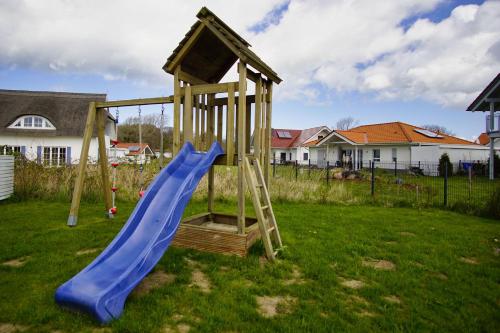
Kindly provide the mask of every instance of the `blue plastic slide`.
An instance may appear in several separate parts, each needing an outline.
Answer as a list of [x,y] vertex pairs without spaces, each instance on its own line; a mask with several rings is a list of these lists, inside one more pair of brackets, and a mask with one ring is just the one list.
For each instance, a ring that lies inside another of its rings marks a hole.
[[209,169],[217,156],[224,154],[221,147],[216,141],[206,153],[195,151],[192,144],[188,142],[183,147],[177,156],[159,174],[150,185],[121,231],[103,252],[89,265],[71,279],[59,287],[55,294],[56,302],[62,306],[90,313],[103,323],[119,317],[122,313],[127,296],[154,267],[167,249],[177,230],[184,210],[188,202],[202,177]]

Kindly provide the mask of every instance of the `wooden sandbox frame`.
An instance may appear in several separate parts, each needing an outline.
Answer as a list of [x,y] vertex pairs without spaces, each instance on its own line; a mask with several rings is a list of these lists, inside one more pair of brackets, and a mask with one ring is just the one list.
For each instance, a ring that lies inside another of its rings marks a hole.
[[[250,45],[214,14],[204,6],[197,15],[197,20],[164,65],[163,70],[173,76],[174,96],[90,103],[84,135],[78,175],[76,180],[68,222],[71,227],[76,225],[88,157],[90,141],[96,123],[99,148],[99,160],[102,178],[106,214],[111,218],[112,203],[109,182],[108,161],[104,136],[104,124],[109,108],[116,107],[173,103],[173,157],[178,153],[183,143],[190,141],[198,151],[206,151],[212,142],[218,141],[224,149],[224,155],[218,157],[213,165],[237,166],[238,211],[236,215],[214,213],[214,166],[208,171],[208,199],[207,212],[183,219],[172,245],[205,251],[245,256],[252,244],[261,236],[269,240],[269,230],[278,232],[268,195],[266,206],[256,202],[258,195],[253,196],[252,200],[260,222],[268,219],[260,211],[266,210],[271,212],[275,228],[264,228],[257,219],[245,217],[245,205],[246,181],[255,181],[255,177],[249,175],[249,164],[244,163],[249,158],[256,164],[262,165],[263,181],[255,185],[268,191],[270,174],[272,101],[273,82],[279,84],[281,80],[276,73],[249,49]],[[237,62],[238,81],[221,83],[221,79]],[[255,84],[255,95],[247,95],[248,80]],[[269,249],[266,244],[266,254],[274,258]],[[253,137],[253,151],[249,148]]]

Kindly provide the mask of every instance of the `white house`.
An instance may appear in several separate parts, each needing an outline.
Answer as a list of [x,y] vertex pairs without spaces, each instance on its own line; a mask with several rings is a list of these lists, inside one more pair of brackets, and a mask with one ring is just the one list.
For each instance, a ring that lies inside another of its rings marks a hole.
[[359,126],[348,130],[335,130],[330,133],[313,147],[311,147],[311,159],[320,166],[324,166],[327,160],[332,165],[343,165],[357,169],[369,166],[370,160],[380,165],[385,164],[389,167],[393,163],[400,169],[407,168],[409,164],[418,164],[419,162],[427,164],[437,164],[442,154],[447,153],[452,163],[457,163],[465,161],[486,161],[488,157],[488,148],[466,140],[440,133],[436,133],[416,126],[400,122],[384,123]]
[[[150,147],[147,143],[121,143],[121,142],[116,145],[116,158],[119,160],[125,160],[131,162],[144,163],[148,163],[152,158],[156,158],[156,156]],[[114,158],[114,152],[110,152],[110,158]]]
[[310,147],[315,145],[320,140],[324,138],[330,131],[329,127],[323,126],[322,126],[302,130],[288,129],[272,129],[272,140],[271,144],[273,160],[277,163],[291,163],[296,161],[300,164],[308,164],[310,159]]
[[[106,101],[106,94],[94,94],[54,92],[6,90],[0,90],[0,155],[13,151],[44,164],[54,166],[75,163],[79,160],[82,146],[83,136],[90,101]],[[105,130],[105,140],[109,148],[110,138],[116,138],[116,128],[114,118],[108,114]],[[89,161],[98,161],[98,143],[95,131],[89,148]]]

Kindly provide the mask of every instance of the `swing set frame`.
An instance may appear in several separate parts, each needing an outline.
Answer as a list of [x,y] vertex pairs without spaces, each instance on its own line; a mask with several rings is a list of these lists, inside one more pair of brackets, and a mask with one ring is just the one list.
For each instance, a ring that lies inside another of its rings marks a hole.
[[[104,132],[104,121],[109,108],[163,104],[173,104],[173,157],[177,154],[184,143],[190,141],[198,151],[206,151],[213,141],[219,141],[225,152],[215,160],[214,165],[237,166],[237,195],[238,207],[235,215],[217,213],[214,209],[214,166],[208,171],[208,197],[207,212],[183,219],[172,245],[207,251],[245,256],[249,248],[263,233],[255,218],[247,217],[245,213],[246,176],[248,182],[248,159],[263,166],[263,184],[258,185],[268,190],[270,185],[272,100],[273,84],[282,82],[278,75],[249,49],[250,45],[204,6],[197,15],[198,19],[167,61],[163,69],[173,75],[174,95],[165,97],[97,102],[90,103],[84,135],[78,174],[75,184],[68,223],[71,227],[76,225],[83,187],[91,137],[96,124],[99,148],[99,161],[102,178],[104,200],[106,215],[111,218],[110,210],[112,206]],[[237,63],[238,81],[220,83],[221,78]],[[255,85],[255,94],[248,96],[247,91],[249,80]]]

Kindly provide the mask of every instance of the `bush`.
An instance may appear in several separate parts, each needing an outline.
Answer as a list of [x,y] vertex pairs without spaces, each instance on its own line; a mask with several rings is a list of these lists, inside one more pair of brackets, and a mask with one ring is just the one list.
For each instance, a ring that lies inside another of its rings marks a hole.
[[500,158],[496,152],[494,155],[494,171],[495,177],[500,177]]
[[438,172],[439,170],[439,176],[444,177],[446,173],[446,168],[447,170],[447,175],[450,176],[452,175],[453,170],[453,166],[447,153],[443,153],[440,158],[439,161]]
[[487,216],[489,216],[495,218],[500,219],[500,186],[497,186],[497,187],[488,200],[486,206],[486,210]]

